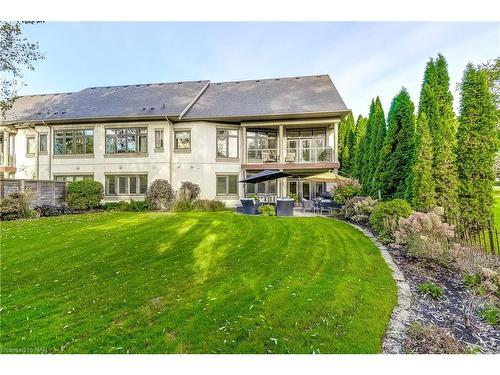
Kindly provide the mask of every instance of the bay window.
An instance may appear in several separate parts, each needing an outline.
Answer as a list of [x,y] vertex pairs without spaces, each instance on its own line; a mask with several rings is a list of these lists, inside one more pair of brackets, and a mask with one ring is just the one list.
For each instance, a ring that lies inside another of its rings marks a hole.
[[106,154],[125,153],[147,153],[147,128],[106,128]]
[[217,158],[238,158],[238,130],[234,129],[216,129],[217,138],[216,136],[217,146]]

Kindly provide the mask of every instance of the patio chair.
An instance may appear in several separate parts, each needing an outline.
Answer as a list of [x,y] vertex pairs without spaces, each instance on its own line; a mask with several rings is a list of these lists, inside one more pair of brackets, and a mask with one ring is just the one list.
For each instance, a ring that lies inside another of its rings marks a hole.
[[292,199],[276,199],[276,210],[277,216],[293,216],[293,209],[295,201]]
[[287,154],[285,158],[285,162],[295,162],[295,155],[296,157],[295,153],[290,152],[288,153]]
[[320,214],[323,214],[323,211],[325,211],[330,214],[332,214],[331,213],[335,207],[335,203],[328,199],[323,199],[319,201],[319,208]]
[[256,202],[254,198],[240,198],[240,201],[242,205],[242,213],[245,214],[250,215],[254,215],[259,214],[258,209],[259,205],[260,207],[260,203]]
[[302,211],[304,212],[308,211],[315,212],[316,210],[315,206],[314,201],[305,199],[306,198],[302,198],[301,201]]

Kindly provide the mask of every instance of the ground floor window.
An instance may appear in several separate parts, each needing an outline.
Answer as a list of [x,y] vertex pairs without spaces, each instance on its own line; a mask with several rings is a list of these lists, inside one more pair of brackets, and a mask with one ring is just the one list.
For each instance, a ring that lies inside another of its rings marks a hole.
[[54,175],[54,179],[55,181],[64,182],[70,182],[84,180],[92,180],[94,179],[93,175]]
[[147,188],[147,174],[142,174],[140,175],[106,175],[105,181],[106,189],[106,195],[142,195],[146,194]]
[[238,195],[238,175],[217,175],[216,180],[216,195]]
[[[266,194],[275,195],[277,192],[277,180],[269,180],[271,181],[267,181],[254,184],[250,183],[246,183],[246,193],[247,195],[252,194]],[[247,178],[250,177],[256,173],[247,173],[246,176]]]

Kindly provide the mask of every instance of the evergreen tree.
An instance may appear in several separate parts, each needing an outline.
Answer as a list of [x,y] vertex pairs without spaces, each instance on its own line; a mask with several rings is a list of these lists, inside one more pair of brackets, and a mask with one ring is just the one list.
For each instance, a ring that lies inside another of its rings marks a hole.
[[352,156],[353,160],[353,167],[352,176],[361,181],[362,160],[361,155],[362,151],[361,150],[364,140],[366,133],[367,119],[360,115],[359,115],[356,122],[356,127],[354,145],[354,155]]
[[456,119],[453,110],[453,98],[449,89],[449,78],[446,60],[441,54],[436,60],[430,59],[426,67],[420,98],[419,107],[419,114],[425,113],[427,118],[432,141],[433,155],[432,169],[436,195],[436,204],[443,207],[448,214],[452,214],[456,212],[457,204],[457,196],[458,182],[455,161],[455,156],[453,151],[456,143]]
[[353,115],[349,113],[344,120],[342,120],[340,124],[339,135],[339,160],[341,165],[341,169],[345,174],[349,175],[352,173],[354,152],[355,125]]
[[381,102],[378,96],[375,101],[375,110],[373,116],[373,138],[370,147],[370,154],[369,161],[371,168],[369,190],[370,195],[374,196],[378,196],[379,176],[379,167],[380,155],[386,134],[386,127],[385,116]]
[[364,194],[370,194],[371,190],[371,179],[373,167],[370,163],[370,156],[371,146],[373,142],[374,136],[374,130],[373,122],[376,108],[374,99],[371,102],[369,114],[367,122],[366,133],[362,144],[361,151],[361,181]]
[[471,224],[476,223],[486,223],[492,216],[492,208],[493,204],[492,189],[495,174],[493,169],[495,154],[498,148],[498,142],[496,136],[496,111],[490,91],[488,79],[484,71],[477,69],[470,63],[466,67],[461,85],[461,95],[457,150],[459,182],[459,204],[461,216]]
[[388,117],[388,129],[381,153],[378,170],[379,172],[378,187],[381,193],[382,199],[405,198],[408,190],[409,176],[411,175],[414,158],[415,140],[415,129],[414,106],[406,89],[403,88],[393,100],[391,106]]
[[412,169],[412,174],[408,185],[411,190],[407,192],[407,196],[413,196],[411,202],[414,208],[419,211],[426,212],[436,206],[435,197],[435,187],[432,172],[432,163],[433,159],[432,142],[429,128],[425,112],[418,116],[417,122],[415,154],[415,160]]

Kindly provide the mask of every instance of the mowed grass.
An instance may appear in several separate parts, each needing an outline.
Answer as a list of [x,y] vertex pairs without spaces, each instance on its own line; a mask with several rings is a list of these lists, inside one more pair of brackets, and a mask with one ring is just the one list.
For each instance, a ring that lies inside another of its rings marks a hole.
[[333,219],[303,218],[251,217],[231,213],[187,213],[177,214],[110,212],[1,223],[1,351],[36,350],[58,353],[378,353],[390,314],[397,301],[397,290],[389,269],[371,241],[354,228]]

